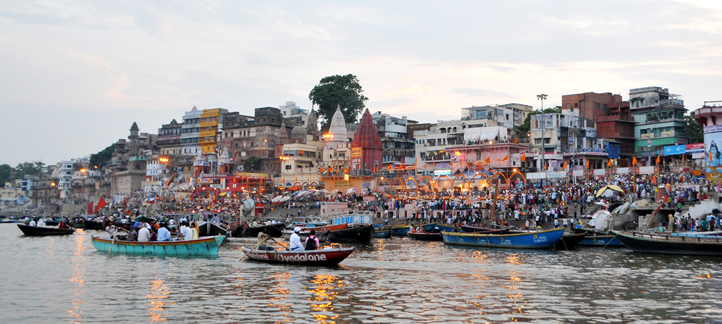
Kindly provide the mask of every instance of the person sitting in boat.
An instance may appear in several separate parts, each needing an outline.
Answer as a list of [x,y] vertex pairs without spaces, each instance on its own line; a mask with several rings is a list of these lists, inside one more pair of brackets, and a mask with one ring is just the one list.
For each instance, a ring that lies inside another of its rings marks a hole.
[[39,227],[45,227],[46,225],[44,221],[44,219],[42,216],[38,221],[36,226]]
[[150,241],[150,231],[146,223],[142,223],[138,232],[138,242],[146,242]]
[[160,228],[158,229],[158,233],[157,240],[160,241],[169,241],[171,240],[171,236],[170,232],[167,228],[167,225],[164,223],[160,223]]
[[29,224],[27,225],[34,227],[37,225],[34,219],[31,218]]
[[181,226],[180,235],[182,235],[182,240],[192,240],[193,238],[193,232],[191,228],[189,227],[187,222],[185,221],[184,221]]
[[150,237],[149,241],[153,242],[157,241],[157,229],[155,227],[151,227],[150,232]]
[[317,250],[320,245],[318,238],[315,236],[316,232],[314,228],[310,231],[310,235],[307,238],[305,242],[305,250]]
[[263,232],[259,232],[257,237],[258,239],[256,247],[256,250],[263,250],[272,251],[276,250],[273,247],[269,246],[269,240],[271,240],[271,237],[267,234]]
[[67,227],[67,226],[64,220],[61,219],[58,226],[59,229],[66,229]]
[[128,241],[137,241],[138,236],[138,232],[136,227],[132,227],[130,232],[128,233],[127,238]]
[[294,233],[291,235],[290,240],[290,247],[289,247],[291,251],[304,251],[304,247],[301,243],[301,239],[298,233],[302,230],[299,226],[294,228]]

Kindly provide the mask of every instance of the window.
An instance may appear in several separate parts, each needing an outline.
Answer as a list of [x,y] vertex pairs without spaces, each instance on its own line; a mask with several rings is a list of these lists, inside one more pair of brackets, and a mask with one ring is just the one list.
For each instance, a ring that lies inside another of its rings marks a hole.
[[287,170],[291,170],[292,166],[290,165],[286,165],[285,168]]
[[595,105],[595,109],[600,109],[600,104],[598,103],[593,104]]
[[535,140],[535,144],[541,144],[541,139],[540,138],[536,138]]
[[545,144],[549,144],[551,139],[552,138],[545,138],[544,140]]
[[574,103],[574,107],[577,108],[578,107],[578,103]]

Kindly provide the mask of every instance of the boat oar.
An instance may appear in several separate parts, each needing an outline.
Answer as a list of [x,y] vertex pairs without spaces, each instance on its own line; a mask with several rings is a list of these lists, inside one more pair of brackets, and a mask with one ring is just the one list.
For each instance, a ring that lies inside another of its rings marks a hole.
[[112,250],[115,238],[116,238],[117,232],[118,231],[114,231],[114,234],[112,239],[110,248],[109,249],[109,255],[113,254],[112,253]]

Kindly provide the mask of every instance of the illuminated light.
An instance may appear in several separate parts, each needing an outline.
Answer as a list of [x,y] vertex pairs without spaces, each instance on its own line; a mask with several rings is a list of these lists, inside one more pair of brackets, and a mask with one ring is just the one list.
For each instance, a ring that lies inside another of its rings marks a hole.
[[80,172],[84,173],[87,171],[85,170],[87,169],[83,168],[79,170],[81,171]]

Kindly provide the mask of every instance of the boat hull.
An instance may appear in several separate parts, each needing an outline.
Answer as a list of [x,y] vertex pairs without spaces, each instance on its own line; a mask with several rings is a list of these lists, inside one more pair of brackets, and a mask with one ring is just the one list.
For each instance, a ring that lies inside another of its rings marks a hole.
[[374,229],[373,225],[369,224],[367,225],[355,226],[340,230],[329,231],[328,237],[329,241],[334,242],[362,243],[369,243],[373,237]]
[[336,265],[348,257],[355,249],[355,247],[338,249],[329,249],[297,252],[293,251],[276,250],[272,251],[256,250],[252,250],[244,246],[242,250],[246,255],[248,259],[261,262],[293,264],[317,266],[331,266]]
[[565,233],[559,241],[555,244],[555,249],[560,250],[571,250],[575,248],[584,238],[585,240],[585,234],[581,233]]
[[392,234],[390,229],[382,229],[384,230],[379,229],[375,229],[373,236],[375,238],[389,238],[393,235],[390,234]]
[[578,246],[597,247],[624,247],[624,245],[618,238],[613,235],[587,235],[579,242]]
[[278,224],[272,224],[253,227],[248,227],[244,233],[242,227],[238,227],[234,233],[234,235],[239,237],[243,236],[248,237],[257,237],[259,232],[263,232],[267,234],[271,237],[278,238],[283,236],[283,231],[285,227],[285,224],[282,223]]
[[425,224],[423,225],[425,233],[426,232],[431,232],[435,231],[446,232],[454,232],[455,228],[453,225],[442,224],[438,223],[428,223],[430,224]]
[[17,225],[24,235],[29,236],[53,236],[68,235],[72,234],[76,231],[72,228],[68,229],[63,229],[48,227],[40,227],[30,226],[22,224],[17,224]]
[[412,238],[419,240],[428,241],[443,241],[443,238],[441,233],[409,233],[408,235]]
[[411,228],[411,225],[391,225],[393,226],[389,226],[391,233],[392,236],[407,236]]
[[[219,248],[226,236],[220,235],[221,236],[203,237],[195,240],[181,241],[145,242],[115,240],[114,242],[110,239],[92,238],[92,243],[96,249],[101,252],[109,252],[113,254],[147,255],[154,256],[182,256],[205,257],[217,257]],[[109,250],[112,243],[112,251]]]
[[632,233],[614,232],[622,243],[636,253],[647,253],[660,254],[683,255],[708,256],[722,256],[722,237],[718,238],[688,237],[682,237],[662,235],[654,235],[631,232]]
[[564,229],[554,229],[552,230],[534,232],[507,234],[482,234],[460,233],[452,233],[446,232],[442,233],[444,243],[450,245],[482,247],[512,248],[529,249],[548,249],[554,247],[556,243],[560,240],[564,232]]

